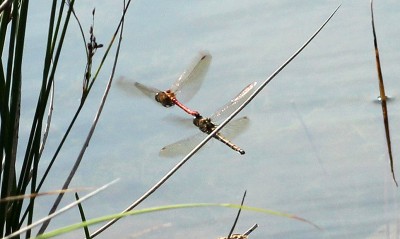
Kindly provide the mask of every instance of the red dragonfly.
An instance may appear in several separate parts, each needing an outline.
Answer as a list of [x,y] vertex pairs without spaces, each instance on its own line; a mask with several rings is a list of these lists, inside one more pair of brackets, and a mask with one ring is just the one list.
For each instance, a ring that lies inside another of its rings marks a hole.
[[[219,125],[215,122],[220,122],[222,121],[231,114],[254,92],[257,82],[254,82],[245,87],[238,95],[229,102],[214,113],[211,117],[207,118],[204,117],[199,114],[193,120],[193,124],[200,129],[203,133],[209,134]],[[231,139],[246,129],[249,123],[249,119],[246,117],[241,117],[229,123],[213,137],[240,154],[245,154],[245,151],[230,141],[230,137]],[[179,155],[183,155],[189,153],[204,137],[200,132],[198,134],[171,144],[162,148],[160,152],[160,156],[171,157]]]
[[[204,79],[210,65],[212,57],[208,52],[202,50],[196,57],[191,64],[172,85],[170,88],[164,91],[159,90],[153,87],[147,86],[138,82],[134,82],[134,86],[147,96],[154,99],[158,102],[163,106],[168,108],[174,105],[176,105],[182,109],[189,114],[195,116],[199,115],[199,113],[190,109],[180,102],[186,102],[190,100],[195,94],[199,89]],[[119,81],[119,85],[123,87],[128,86],[129,82]],[[178,101],[177,96],[180,96]]]

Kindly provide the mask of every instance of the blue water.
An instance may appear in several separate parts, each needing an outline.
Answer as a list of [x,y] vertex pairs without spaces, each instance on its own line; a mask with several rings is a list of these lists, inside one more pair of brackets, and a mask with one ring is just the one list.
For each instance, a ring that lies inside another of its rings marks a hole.
[[[368,1],[343,1],[341,8],[333,19],[308,47],[269,84],[241,115],[247,115],[251,121],[249,129],[233,141],[247,151],[243,157],[218,142],[213,142],[195,156],[163,186],[142,204],[140,208],[169,204],[201,202],[217,202],[240,203],[243,192],[247,190],[246,205],[289,213],[307,219],[323,229],[319,230],[309,224],[291,219],[247,211],[243,211],[235,232],[243,232],[256,223],[260,225],[249,238],[398,238],[399,192],[391,178],[380,105],[373,102],[379,94]],[[212,65],[200,91],[188,105],[209,116],[251,82],[264,80],[295,51],[299,48],[340,3],[336,1],[261,1],[211,1],[187,2],[135,1],[129,10],[126,21],[123,45],[117,75],[161,88],[168,88],[199,50],[206,49],[213,55]],[[113,87],[101,119],[76,177],[70,187],[99,186],[117,178],[122,179],[117,185],[87,202],[85,206],[88,218],[119,212],[139,197],[175,165],[181,158],[165,159],[157,155],[162,147],[197,132],[195,128],[184,127],[175,121],[176,116],[186,117],[178,108],[165,109],[143,97],[132,97]],[[236,210],[221,208],[199,208],[157,213],[123,219],[99,237],[142,238],[215,238],[227,235],[236,215]],[[386,92],[395,99],[388,105],[395,169],[399,173],[399,97],[398,64],[400,57],[398,50],[399,29],[394,23],[399,21],[400,4],[395,1],[375,2],[375,18]],[[80,99],[80,92],[85,60],[75,22],[69,33],[56,84],[58,95],[48,149],[44,155],[45,160],[50,157]],[[100,76],[89,101],[55,167],[52,182],[45,185],[48,190],[58,188],[78,153],[92,121],[109,73],[109,67]],[[78,3],[75,8],[87,30],[91,22],[91,8],[96,5],[96,23],[95,32],[99,43],[107,44],[120,10],[118,4],[95,1]],[[40,71],[35,70],[35,57],[42,59],[43,36],[32,31],[32,38],[36,39],[27,50],[31,51],[25,66],[33,75],[23,86],[33,90],[40,78]],[[37,93],[33,91],[23,99],[25,134],[29,127],[29,113]],[[79,214],[73,210],[50,225],[53,228],[79,221]],[[45,215],[50,199],[46,198],[38,204],[41,213]],[[32,20],[45,21],[41,15],[31,10]],[[73,201],[73,195],[68,195],[64,202]],[[378,237],[371,236],[379,231]],[[97,57],[105,50],[99,50]]]

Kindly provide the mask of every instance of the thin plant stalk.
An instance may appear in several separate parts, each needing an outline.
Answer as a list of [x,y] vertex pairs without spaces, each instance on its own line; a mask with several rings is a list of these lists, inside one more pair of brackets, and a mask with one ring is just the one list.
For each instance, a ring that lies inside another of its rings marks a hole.
[[7,239],[12,238],[25,232],[43,223],[44,222],[49,220],[72,208],[73,208],[80,203],[86,200],[104,190],[110,186],[111,185],[117,182],[120,179],[116,179],[111,182],[99,188],[83,197],[64,207],[56,212],[53,213],[19,230],[7,236],[2,238],[3,239]]
[[255,230],[258,226],[258,224],[255,224],[244,233],[242,234],[246,236],[247,236]]
[[39,151],[39,158],[41,158],[41,156],[45,147],[47,140],[48,134],[50,130],[51,121],[54,107],[54,101],[55,83],[53,83],[52,91],[51,91],[49,107],[48,113],[45,130],[43,134],[43,138]]
[[[123,14],[121,18],[121,23],[118,28],[114,35],[113,42],[120,28],[119,39],[115,56],[111,74],[103,96],[100,105],[99,109],[95,116],[94,121],[86,139],[77,159],[69,175],[62,188],[63,189],[67,189],[81,162],[84,154],[85,153],[97,124],[101,114],[109,92],[114,76],[115,70],[117,65],[122,38],[123,31],[124,17],[127,9],[129,5],[124,5],[124,9]],[[62,193],[58,195],[58,196],[49,213],[50,214],[55,212],[64,194]],[[43,224],[38,233],[38,235],[43,234],[50,222],[50,220],[46,220]],[[109,44],[112,45],[112,42]]]
[[[86,222],[86,218],[83,207],[81,203],[79,203],[78,206],[81,217],[81,221],[84,222]],[[90,234],[89,230],[87,226],[84,226],[84,231],[86,239],[90,239]],[[75,196],[76,200],[79,200],[79,196],[78,193],[75,193]]]
[[[121,21],[120,21],[115,32],[113,37],[110,42],[106,51],[104,54],[99,67],[98,68],[89,86],[86,90],[83,91],[82,98],[79,106],[75,113],[75,114],[65,133],[54,154],[52,159],[49,164],[36,190],[36,192],[38,192],[43,184],[51,168],[54,163],[70,132],[74,124],[82,109],[86,99],[100,71],[105,60],[108,55],[108,53],[110,50],[116,37],[121,26]],[[130,4],[131,0],[129,0],[124,10],[123,15],[124,16]]]
[[232,226],[227,238],[229,239],[233,233],[234,230],[238,221],[241,211],[246,195],[247,190],[246,192],[245,190],[243,197],[242,196],[241,206],[238,211],[237,215],[234,222],[233,226]]
[[[31,179],[31,170],[33,162],[35,162],[34,169],[36,172],[40,157],[40,141],[42,129],[42,125],[44,114],[47,104],[49,95],[53,85],[54,78],[62,48],[68,26],[71,11],[68,11],[60,34],[60,38],[57,46],[55,42],[58,37],[61,23],[62,15],[64,8],[64,0],[61,4],[59,10],[59,16],[55,28],[55,32],[53,32],[56,12],[56,1],[53,1],[51,13],[51,19],[49,25],[49,31],[43,74],[42,85],[36,109],[26,150],[18,186],[18,194],[24,194]],[[27,214],[29,213],[33,214],[33,200],[31,200],[23,216],[21,217],[20,224],[24,221]],[[31,193],[38,193],[35,191],[36,185],[36,180],[35,183],[31,185]],[[21,210],[22,204],[20,204],[18,212]],[[74,0],[72,0],[70,5],[74,5]],[[19,213],[15,213],[15,215],[19,215]],[[53,56],[55,49],[55,55]]]
[[[0,87],[1,95],[1,117],[0,156],[4,161],[4,171],[0,171],[1,183],[1,198],[7,197],[16,194],[16,159],[18,144],[18,140],[20,113],[23,55],[24,55],[25,35],[29,2],[28,0],[22,0],[17,3],[8,1],[3,3],[2,8],[0,31],[3,35],[0,37],[1,47],[1,52],[5,54],[4,47],[6,36],[9,36],[7,57],[5,70],[1,65],[1,82]],[[8,202],[0,205],[0,235],[9,234],[18,224],[16,215],[9,213],[19,206],[17,204]],[[8,23],[11,23],[11,27],[7,35]]]
[[371,0],[370,5],[371,3],[371,20],[374,40],[374,44],[376,60],[376,65],[378,76],[379,83],[380,99],[382,110],[383,119],[384,123],[386,139],[387,144],[387,148],[389,156],[390,166],[392,177],[397,187],[398,187],[398,184],[395,177],[394,168],[394,163],[392,153],[389,124],[387,105],[387,98],[385,92],[384,85],[380,60],[378,47],[374,21],[373,6],[373,0]]
[[[217,133],[235,116],[265,87],[272,79],[304,49],[315,37],[323,28],[330,20],[337,11],[341,5],[339,5],[329,17],[321,26],[306,42],[303,46],[302,46],[282,65],[269,77],[265,80],[261,86],[237,109],[226,119],[209,134],[190,152],[151,188],[138,199],[125,209],[123,213],[131,211],[133,209],[142,202],[153,193],[160,187],[179,169],[207,142]],[[92,239],[93,238],[98,235],[119,220],[119,218],[115,218],[91,234]]]

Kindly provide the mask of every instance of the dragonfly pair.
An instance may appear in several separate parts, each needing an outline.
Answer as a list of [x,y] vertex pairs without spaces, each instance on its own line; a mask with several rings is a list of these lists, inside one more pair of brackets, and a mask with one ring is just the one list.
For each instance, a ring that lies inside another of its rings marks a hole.
[[[135,82],[134,86],[147,96],[154,99],[165,107],[171,107],[175,105],[194,117],[193,124],[197,127],[204,133],[209,134],[217,127],[217,123],[223,120],[236,110],[251,94],[255,88],[256,82],[250,84],[243,89],[238,95],[208,118],[202,116],[198,111],[192,110],[182,103],[190,100],[199,89],[209,68],[212,57],[208,52],[200,52],[191,64],[173,84],[170,88],[164,91]],[[249,121],[247,117],[242,117],[231,122],[222,130],[213,137],[218,140],[227,145],[227,146],[241,154],[245,154],[245,151],[231,142],[228,138],[232,138],[245,129]],[[176,142],[161,149],[160,155],[165,156],[174,156],[187,153],[202,139],[202,133]],[[120,85],[129,84],[120,81]]]

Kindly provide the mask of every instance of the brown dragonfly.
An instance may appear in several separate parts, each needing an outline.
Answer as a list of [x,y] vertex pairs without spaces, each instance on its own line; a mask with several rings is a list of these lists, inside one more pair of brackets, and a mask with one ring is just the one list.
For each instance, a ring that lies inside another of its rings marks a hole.
[[[145,95],[155,100],[165,107],[170,107],[176,105],[189,114],[195,116],[199,115],[198,111],[193,111],[181,102],[188,102],[196,93],[199,89],[203,81],[211,63],[212,57],[209,53],[205,51],[201,51],[193,60],[190,65],[172,85],[169,89],[163,91],[153,87],[147,86],[138,82],[134,82],[134,86],[138,89]],[[123,88],[129,88],[131,83],[121,80],[117,83]]]
[[[254,82],[245,87],[238,95],[208,118],[204,117],[199,114],[193,119],[193,124],[200,129],[203,133],[209,134],[219,125],[215,122],[220,122],[234,112],[251,94],[255,90],[256,82]],[[229,140],[245,130],[249,123],[248,117],[241,117],[228,123],[222,130],[215,134],[214,138],[218,140],[237,152],[243,155],[246,152]],[[186,154],[196,146],[204,137],[201,133],[195,135],[164,147],[160,150],[160,156],[171,157]]]

